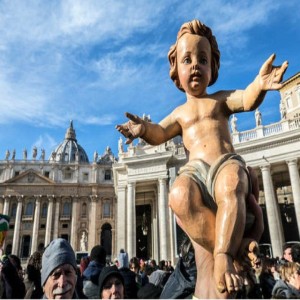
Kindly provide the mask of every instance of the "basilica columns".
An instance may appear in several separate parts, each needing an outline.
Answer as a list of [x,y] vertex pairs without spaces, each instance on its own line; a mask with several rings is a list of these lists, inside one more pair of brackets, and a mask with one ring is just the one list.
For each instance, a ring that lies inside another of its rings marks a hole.
[[53,239],[54,239],[58,238],[58,234],[59,228],[58,229],[59,224],[59,220],[60,208],[60,199],[56,199],[55,212],[54,228]]
[[300,233],[300,181],[298,169],[297,164],[297,159],[295,159],[287,161],[289,172],[291,184],[293,197],[295,211],[297,224],[298,228],[298,232]]
[[92,195],[91,197],[90,195],[91,203],[91,207],[90,214],[91,218],[89,224],[88,244],[88,249],[90,249],[96,245],[96,230],[95,225],[96,227],[97,209],[97,204],[98,196],[96,195]]
[[46,227],[45,238],[45,242],[44,243],[46,247],[50,242],[51,240],[52,225],[53,213],[53,205],[54,197],[52,196],[48,196],[48,203],[47,216]]
[[77,251],[81,249],[77,249],[77,233],[78,215],[79,209],[78,196],[74,196],[73,198],[72,205],[72,209],[71,228],[71,232],[70,243],[74,251]]
[[135,202],[135,182],[129,182],[127,188],[127,251],[130,258],[136,255],[136,223]]
[[32,240],[31,250],[31,254],[33,254],[37,249],[38,235],[39,227],[40,209],[40,204],[41,206],[40,200],[41,196],[35,196],[35,204],[36,202],[35,208],[33,225]]
[[13,237],[12,250],[12,254],[19,255],[18,250],[19,250],[20,238],[19,234],[20,234],[21,221],[22,205],[23,196],[20,196],[16,199],[18,199],[17,211],[16,214],[14,232]]
[[277,201],[275,194],[274,188],[271,175],[270,165],[266,165],[261,167],[263,183],[265,195],[265,201],[268,220],[270,235],[271,242],[273,250],[273,256],[276,257],[276,256],[281,257],[282,255],[282,246],[284,242],[284,238],[282,225],[281,218]]

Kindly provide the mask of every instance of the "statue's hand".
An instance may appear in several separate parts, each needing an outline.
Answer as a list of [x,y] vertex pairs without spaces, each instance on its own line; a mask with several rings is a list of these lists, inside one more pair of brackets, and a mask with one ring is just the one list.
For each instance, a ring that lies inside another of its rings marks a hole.
[[275,59],[275,54],[272,54],[264,63],[261,68],[259,72],[259,80],[261,87],[261,89],[265,91],[270,90],[277,90],[281,88],[282,87],[282,83],[281,82],[284,74],[288,66],[288,62],[286,61],[280,66],[274,66],[272,65]]
[[127,138],[126,143],[126,144],[130,144],[135,138],[140,137],[145,133],[145,127],[144,122],[141,118],[136,115],[133,115],[127,112],[125,114],[129,121],[125,123],[120,125],[116,125],[116,129],[121,133]]

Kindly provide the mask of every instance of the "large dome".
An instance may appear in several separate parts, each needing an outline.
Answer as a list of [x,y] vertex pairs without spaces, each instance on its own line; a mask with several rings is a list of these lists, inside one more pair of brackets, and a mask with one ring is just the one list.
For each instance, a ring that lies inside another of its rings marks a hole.
[[66,132],[64,141],[53,151],[49,159],[50,163],[52,161],[63,163],[72,163],[76,162],[81,163],[89,163],[89,160],[87,155],[85,151],[77,142],[76,135],[75,131],[73,127],[73,121],[70,122],[70,127],[68,128]]

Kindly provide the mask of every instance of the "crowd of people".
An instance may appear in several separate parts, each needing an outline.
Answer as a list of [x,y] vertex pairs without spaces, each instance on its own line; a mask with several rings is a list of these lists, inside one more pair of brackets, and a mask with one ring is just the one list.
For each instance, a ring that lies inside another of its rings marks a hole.
[[[0,299],[52,299],[56,298],[75,299],[156,299],[192,298],[195,286],[197,273],[195,263],[194,249],[188,239],[182,244],[180,257],[174,269],[170,261],[164,261],[146,260],[135,257],[129,258],[125,250],[121,249],[118,257],[112,261],[108,261],[105,249],[100,245],[94,246],[88,256],[81,258],[80,265],[76,263],[75,254],[70,244],[65,239],[59,238],[52,241],[45,249],[43,253],[36,252],[31,255],[24,271],[21,265],[20,259],[15,255],[2,255],[0,266]],[[261,255],[253,267],[253,283],[245,282],[245,293],[236,295],[239,298],[268,299],[291,299],[300,298],[300,244],[291,245],[284,245],[282,258],[272,258]]]

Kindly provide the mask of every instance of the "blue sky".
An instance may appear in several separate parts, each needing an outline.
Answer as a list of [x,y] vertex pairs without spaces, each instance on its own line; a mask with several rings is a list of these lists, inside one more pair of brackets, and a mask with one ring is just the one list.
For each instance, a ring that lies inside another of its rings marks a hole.
[[[262,64],[273,52],[277,54],[275,64],[280,64],[285,60],[289,60],[289,67],[285,75],[285,80],[300,71],[299,47],[300,43],[299,25],[300,13],[298,0],[250,0],[238,1],[216,0],[132,0],[114,1],[94,0],[34,1],[0,0],[0,159],[4,159],[6,149],[16,149],[16,158],[21,160],[24,147],[31,153],[33,146],[37,147],[39,157],[41,148],[46,149],[46,158],[63,139],[71,119],[74,124],[78,141],[92,161],[94,150],[102,155],[108,145],[117,156],[117,142],[120,136],[114,125],[125,122],[124,112],[128,111],[138,115],[149,114],[154,122],[158,122],[185,100],[185,95],[177,89],[169,77],[168,50],[175,41],[178,30],[184,22],[197,18],[210,27],[217,39],[221,53],[221,66],[218,81],[208,89],[209,94],[221,89],[243,89],[253,80]],[[264,125],[279,121],[279,92],[269,92],[260,108]],[[255,127],[254,112],[237,115],[237,126],[239,131]]]

